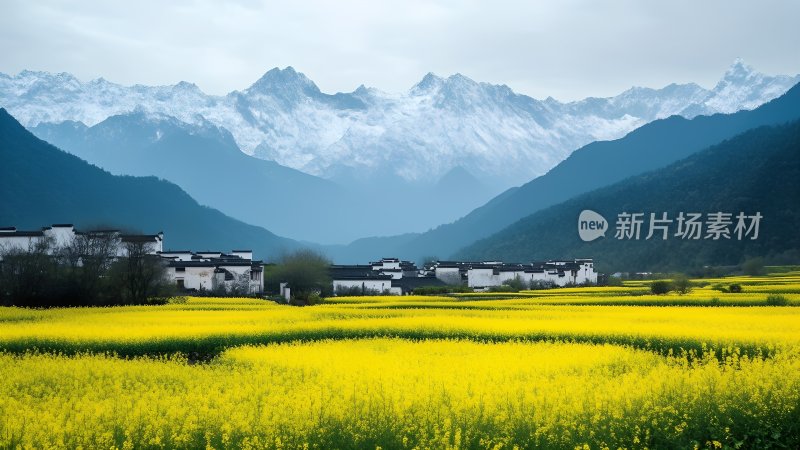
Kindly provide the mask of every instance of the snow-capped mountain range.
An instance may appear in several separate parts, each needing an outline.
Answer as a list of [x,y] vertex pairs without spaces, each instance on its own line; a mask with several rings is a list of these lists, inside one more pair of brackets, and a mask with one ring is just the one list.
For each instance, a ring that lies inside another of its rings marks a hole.
[[350,93],[324,94],[311,80],[291,67],[271,70],[249,87],[223,96],[206,95],[195,85],[184,81],[172,86],[122,86],[101,78],[83,83],[70,74],[24,71],[15,76],[0,74],[0,104],[29,129],[43,123],[57,123],[69,120],[92,126],[114,115],[137,111],[148,114],[172,116],[185,123],[205,127],[211,124],[229,131],[243,152],[325,178],[345,180],[396,177],[411,183],[433,183],[458,166],[496,189],[520,184],[546,172],[580,146],[593,141],[616,139],[647,122],[675,114],[691,117],[701,114],[727,113],[754,108],[778,96],[800,81],[800,76],[764,76],[737,59],[714,88],[706,89],[696,84],[672,84],[660,89],[635,87],[611,98],[592,98],[566,103],[550,98],[541,101],[515,92],[507,86],[476,82],[458,73],[445,78],[430,73],[407,92],[393,94],[362,86]]

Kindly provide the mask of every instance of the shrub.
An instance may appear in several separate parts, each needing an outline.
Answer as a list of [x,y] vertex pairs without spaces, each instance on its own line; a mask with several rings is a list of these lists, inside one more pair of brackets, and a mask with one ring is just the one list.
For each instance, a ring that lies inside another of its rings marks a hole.
[[659,280],[651,283],[650,288],[652,293],[656,295],[661,295],[666,294],[674,289],[670,281],[663,280]]
[[693,284],[692,283],[687,276],[680,274],[675,277],[672,281],[673,288],[680,294],[685,294],[690,292],[692,288]]
[[720,306],[721,302],[719,298],[717,297],[713,297],[710,301],[711,306]]
[[529,290],[536,290],[551,289],[556,286],[555,282],[550,280],[544,281],[546,280],[535,280],[530,283]]
[[728,288],[722,284],[721,283],[717,283],[712,286],[712,289],[719,291],[724,293],[729,292]]
[[515,278],[504,281],[502,284],[509,287],[515,292],[528,288],[528,284],[518,276],[515,276]]
[[770,306],[785,306],[789,304],[788,300],[785,296],[781,295],[769,295],[766,299],[766,304]]
[[742,288],[740,284],[739,284],[734,283],[729,286],[728,292],[733,293],[740,293],[742,292]]
[[314,291],[310,293],[309,293],[305,302],[309,305],[315,305],[321,303],[322,299],[319,292]]

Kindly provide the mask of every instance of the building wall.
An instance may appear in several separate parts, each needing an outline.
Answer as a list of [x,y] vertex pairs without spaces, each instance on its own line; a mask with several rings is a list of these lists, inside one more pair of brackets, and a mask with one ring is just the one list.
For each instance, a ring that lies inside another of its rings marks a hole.
[[250,266],[219,266],[234,274],[237,278],[233,280],[225,280],[225,273],[215,273],[215,266],[212,264],[206,267],[185,267],[183,271],[179,271],[174,267],[169,267],[167,272],[173,282],[177,285],[179,280],[183,280],[183,285],[185,289],[191,289],[212,291],[223,286],[228,290],[241,280],[244,280],[247,284],[246,290],[251,294],[257,294],[263,292],[264,281],[262,272],[256,270],[256,279],[252,279]]
[[468,287],[474,287],[499,286],[501,283],[499,277],[493,274],[493,269],[489,268],[476,268],[467,270],[468,282]]
[[449,268],[435,267],[435,274],[436,278],[447,284],[452,285],[458,285],[462,282],[460,273],[458,268]]
[[177,271],[175,267],[168,268],[168,273],[177,285],[177,280],[183,280],[184,289],[209,290],[213,290],[214,286],[213,278],[214,274],[214,267],[188,267],[184,268],[184,271]]
[[44,230],[44,235],[47,237],[52,238],[54,243],[55,247],[64,247],[70,245],[75,236],[75,232],[74,227],[71,226],[67,227],[51,227],[50,229]]
[[0,232],[0,253],[5,251],[20,250],[26,251],[32,246],[34,242],[38,241],[39,237],[17,236],[3,236]]
[[[505,282],[518,277],[525,283],[538,282],[551,282],[557,286],[563,287],[570,284],[597,283],[597,275],[594,271],[593,267],[593,263],[586,262],[581,264],[580,268],[575,272],[568,270],[562,272],[563,276],[559,276],[558,270],[545,270],[542,272],[509,271],[501,271],[497,274],[494,274],[494,270],[490,268],[475,268],[467,270],[468,282],[469,287],[477,288],[499,286]],[[557,264],[562,266],[565,264]]]

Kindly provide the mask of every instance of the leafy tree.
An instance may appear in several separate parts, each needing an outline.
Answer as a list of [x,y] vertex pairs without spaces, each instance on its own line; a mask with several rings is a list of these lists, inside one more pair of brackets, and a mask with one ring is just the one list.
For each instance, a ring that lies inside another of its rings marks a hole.
[[658,280],[652,282],[650,286],[652,293],[656,295],[661,295],[666,294],[671,291],[673,287],[671,282],[666,280]]
[[272,271],[272,277],[280,282],[287,282],[293,298],[298,304],[308,304],[309,300],[315,300],[319,296],[330,295],[332,290],[332,280],[329,273],[330,262],[324,255],[309,249],[301,249],[283,256]]
[[687,276],[682,274],[677,274],[672,281],[672,286],[678,293],[683,295],[688,293],[692,290],[693,284]]

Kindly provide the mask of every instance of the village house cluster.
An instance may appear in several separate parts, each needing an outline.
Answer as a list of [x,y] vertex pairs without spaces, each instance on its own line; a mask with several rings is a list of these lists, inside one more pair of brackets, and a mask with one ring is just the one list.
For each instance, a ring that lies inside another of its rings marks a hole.
[[[329,269],[335,295],[377,294],[406,295],[421,287],[467,286],[477,291],[491,289],[514,280],[528,287],[549,287],[598,283],[592,259],[558,260],[523,264],[494,261],[470,262],[436,261],[419,268],[415,263],[394,258],[383,258],[366,265],[332,265]],[[52,251],[69,246],[77,236],[103,236],[112,238],[120,244],[115,247],[116,257],[126,257],[131,244],[137,244],[143,253],[159,257],[165,266],[167,275],[177,288],[187,291],[232,293],[246,295],[258,295],[264,292],[263,261],[253,259],[252,250],[234,250],[228,253],[217,251],[164,250],[164,234],[126,234],[116,230],[78,231],[70,224],[57,224],[34,231],[22,231],[12,227],[0,229],[0,252],[15,249],[26,250],[45,239],[52,243]],[[281,283],[281,295],[288,295],[290,286]]]
[[580,259],[557,261],[536,262],[525,264],[496,261],[472,262],[440,261],[434,262],[420,269],[414,263],[394,258],[385,258],[367,265],[335,265],[330,268],[334,292],[338,294],[353,293],[384,293],[398,295],[409,294],[417,287],[463,285],[478,290],[484,290],[499,286],[512,280],[518,280],[526,286],[561,286],[587,284],[597,284],[597,278],[592,259]]
[[209,291],[222,291],[243,294],[262,294],[264,289],[263,262],[259,260],[252,260],[252,250],[234,250],[229,253],[225,253],[213,251],[193,252],[189,251],[171,251],[159,252],[159,256],[167,261],[168,273],[175,282],[178,288],[184,290]]
[[79,236],[109,237],[120,243],[116,247],[116,257],[127,257],[130,244],[137,244],[143,253],[159,257],[165,263],[167,275],[178,288],[183,290],[236,292],[242,294],[261,294],[264,290],[263,267],[262,261],[252,259],[252,250],[235,250],[229,253],[214,251],[193,252],[189,251],[163,251],[164,236],[163,231],[153,235],[145,234],[126,234],[117,229],[82,231],[76,230],[72,224],[55,224],[38,230],[30,231],[18,230],[14,227],[0,228],[0,259],[2,251],[19,250],[27,250],[44,240],[52,242],[51,251],[67,247]]

